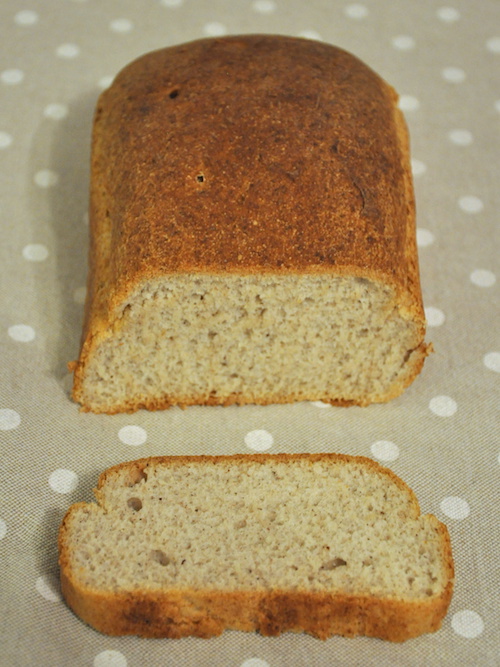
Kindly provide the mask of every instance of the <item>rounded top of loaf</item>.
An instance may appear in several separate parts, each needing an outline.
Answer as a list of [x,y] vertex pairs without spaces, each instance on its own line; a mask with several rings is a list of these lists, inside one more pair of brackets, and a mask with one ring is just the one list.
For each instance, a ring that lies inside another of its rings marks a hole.
[[141,279],[178,272],[233,273],[347,273],[369,278],[385,278],[410,304],[418,290],[414,229],[414,208],[406,130],[394,90],[360,60],[337,47],[316,41],[273,35],[247,35],[201,40],[148,53],[126,67],[99,99],[94,125],[91,217],[96,239],[93,262],[100,270],[100,283],[117,292]]

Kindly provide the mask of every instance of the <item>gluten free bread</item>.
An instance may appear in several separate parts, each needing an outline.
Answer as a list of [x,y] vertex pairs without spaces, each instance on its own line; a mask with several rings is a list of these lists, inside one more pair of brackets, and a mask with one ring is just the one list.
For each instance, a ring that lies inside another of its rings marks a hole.
[[288,631],[303,631],[323,639],[337,633],[346,636],[366,635],[399,642],[439,628],[448,607],[453,589],[453,564],[447,528],[432,515],[421,515],[414,493],[395,474],[366,458],[332,454],[258,455],[165,457],[138,460],[111,468],[101,475],[96,493],[98,504],[81,503],[71,506],[60,528],[59,543],[62,590],[66,601],[79,617],[99,631],[112,635],[136,634],[149,637],[215,636],[227,629],[258,631],[266,636]]
[[74,364],[74,398],[86,410],[109,413],[195,404],[267,403],[311,400],[360,405],[386,401],[400,394],[419,373],[428,351],[417,264],[414,205],[407,132],[394,90],[367,66],[345,51],[321,42],[285,37],[258,35],[203,40],[146,54],[125,68],[98,100],[93,129],[90,218],[91,228],[90,267],[84,329],[80,357]]

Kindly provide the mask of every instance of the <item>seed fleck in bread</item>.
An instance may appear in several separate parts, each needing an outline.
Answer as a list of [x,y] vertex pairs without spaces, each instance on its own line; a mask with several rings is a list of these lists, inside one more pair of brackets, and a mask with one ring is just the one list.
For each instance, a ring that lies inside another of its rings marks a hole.
[[164,457],[138,460],[111,468],[101,475],[96,493],[98,504],[81,503],[71,506],[60,528],[59,543],[62,591],[70,607],[86,622],[103,633],[114,635],[136,634],[151,637],[214,636],[226,629],[256,630],[267,636],[287,631],[303,631],[323,639],[337,633],[345,636],[366,635],[399,642],[439,628],[448,608],[453,589],[453,564],[447,528],[431,515],[421,515],[414,493],[392,472],[365,458],[331,454],[259,455]]
[[125,68],[98,101],[93,130],[90,219],[91,225],[90,269],[83,339],[79,359],[70,366],[75,371],[73,397],[86,410],[109,413],[195,404],[267,403],[318,400],[347,405],[387,401],[401,393],[418,374],[430,347],[424,343],[425,325],[419,280],[415,232],[415,216],[407,131],[394,90],[367,66],[341,49],[318,41],[264,35],[206,39],[146,54]]

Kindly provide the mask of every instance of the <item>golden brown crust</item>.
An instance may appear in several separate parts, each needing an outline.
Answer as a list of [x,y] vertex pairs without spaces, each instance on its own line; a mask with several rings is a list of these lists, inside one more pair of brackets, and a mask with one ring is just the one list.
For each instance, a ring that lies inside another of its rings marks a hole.
[[226,629],[256,631],[265,636],[277,636],[284,632],[305,632],[322,640],[335,634],[350,637],[362,635],[397,642],[401,642],[439,629],[448,608],[452,591],[451,581],[438,599],[418,602],[302,591],[274,591],[266,592],[244,591],[180,591],[112,594],[95,591],[80,591],[71,580],[63,575],[61,582],[63,594],[69,605],[79,617],[100,632],[110,635],[134,635],[175,639],[190,636],[208,638],[219,635]]
[[[449,606],[453,590],[454,570],[450,539],[446,526],[431,516],[443,547],[447,584],[441,595],[424,600],[402,599],[308,591],[259,590],[231,591],[209,588],[202,590],[181,589],[108,592],[88,589],[80,584],[72,571],[69,546],[66,539],[66,528],[74,513],[87,504],[79,503],[71,507],[63,520],[59,534],[59,545],[62,592],[70,608],[87,623],[101,632],[111,635],[137,634],[146,637],[180,638],[192,635],[206,638],[220,634],[226,629],[256,631],[272,637],[286,631],[305,632],[323,640],[335,634],[351,637],[362,635],[399,642],[439,629]],[[416,516],[420,514],[418,502],[412,490],[390,470],[367,458],[328,453],[313,454],[261,454],[214,456],[181,456],[153,457],[120,464],[105,471],[100,475],[96,495],[99,500],[100,489],[118,473],[128,469],[132,482],[147,474],[146,469],[151,466],[180,466],[188,464],[236,465],[250,461],[264,465],[272,460],[286,463],[300,458],[311,461],[358,462],[385,476],[410,497]]]
[[[409,157],[408,132],[393,89],[361,61],[343,50],[318,41],[271,35],[249,35],[202,40],[149,53],[127,66],[101,96],[95,114],[92,151],[91,230],[88,294],[80,360],[75,364],[74,399],[81,399],[82,374],[88,355],[113,326],[132,290],[141,280],[179,273],[234,274],[293,273],[359,276],[383,282],[394,289],[401,312],[419,324],[422,341],[425,331],[415,241],[415,208]],[[169,406],[169,397],[146,404],[150,410]],[[421,359],[409,381],[415,377],[427,354],[423,345]],[[203,402],[186,396],[185,404]],[[125,404],[119,410],[139,409]]]
[[[121,71],[112,87],[103,93],[97,109],[94,129],[96,185],[93,194],[100,205],[104,187],[108,214],[95,220],[98,238],[110,228],[113,252],[107,257],[110,286],[119,293],[124,281],[171,272],[243,273],[326,272],[337,269],[394,278],[406,291],[407,267],[404,259],[408,230],[403,221],[414,221],[406,132],[393,89],[355,57],[331,45],[298,39],[260,35],[200,41],[147,54]],[[248,142],[260,138],[263,155]],[[172,91],[179,93],[167,103]],[[211,121],[218,131],[211,132]]]

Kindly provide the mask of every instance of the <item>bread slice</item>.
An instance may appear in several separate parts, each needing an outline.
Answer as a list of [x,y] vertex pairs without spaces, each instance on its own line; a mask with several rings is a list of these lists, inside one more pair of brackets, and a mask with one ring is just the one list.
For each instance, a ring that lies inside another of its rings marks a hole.
[[415,216],[407,130],[394,90],[357,58],[336,47],[316,41],[276,36],[246,36],[202,40],[149,53],[126,67],[99,99],[94,120],[91,177],[91,240],[88,297],[80,358],[70,366],[75,371],[73,397],[86,410],[109,413],[195,404],[267,403],[318,400],[347,405],[387,401],[401,393],[419,373],[428,350],[419,280],[415,234]]
[[335,634],[347,636],[366,635],[399,642],[438,629],[447,610],[453,589],[453,564],[447,528],[432,515],[422,516],[414,493],[389,470],[366,458],[329,454],[155,457],[118,465],[101,474],[96,492],[98,504],[79,503],[70,508],[60,528],[59,543],[62,592],[68,604],[83,620],[101,632],[112,635],[136,634],[148,637],[214,636],[226,629],[256,631],[269,636],[287,631],[306,632],[323,639]]

